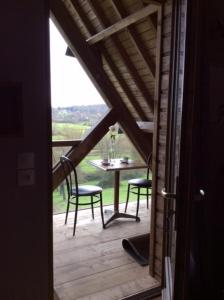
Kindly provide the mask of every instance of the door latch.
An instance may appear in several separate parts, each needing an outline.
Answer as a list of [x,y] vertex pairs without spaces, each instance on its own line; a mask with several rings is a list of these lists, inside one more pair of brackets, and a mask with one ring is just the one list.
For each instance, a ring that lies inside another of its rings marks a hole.
[[162,196],[166,199],[176,199],[176,194],[175,193],[171,193],[167,192],[166,191],[164,187],[161,191]]

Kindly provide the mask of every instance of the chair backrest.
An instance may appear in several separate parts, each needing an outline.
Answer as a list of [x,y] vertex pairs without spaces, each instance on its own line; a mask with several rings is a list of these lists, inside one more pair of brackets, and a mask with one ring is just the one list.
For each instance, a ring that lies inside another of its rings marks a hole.
[[64,173],[66,182],[67,190],[69,197],[72,195],[72,188],[76,188],[76,194],[78,194],[78,179],[76,170],[72,162],[69,158],[65,156],[61,156],[60,158],[60,162],[62,166]]
[[149,180],[149,175],[151,170],[152,158],[152,152],[151,152],[148,157],[147,162],[147,180]]

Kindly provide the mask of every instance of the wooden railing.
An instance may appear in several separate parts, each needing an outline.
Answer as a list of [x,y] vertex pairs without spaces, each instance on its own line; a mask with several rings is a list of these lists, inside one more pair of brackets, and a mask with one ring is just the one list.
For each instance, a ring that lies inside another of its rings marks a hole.
[[52,147],[58,147],[69,146],[73,147],[71,146],[75,146],[79,145],[82,140],[78,139],[76,140],[64,140],[56,141],[52,141]]
[[82,141],[81,139],[78,139],[74,140],[68,140],[52,141],[52,148],[60,148],[60,151],[54,151],[53,149],[53,158],[52,156],[53,164],[53,170],[57,167],[59,163],[59,159],[61,155],[66,155],[81,143]]

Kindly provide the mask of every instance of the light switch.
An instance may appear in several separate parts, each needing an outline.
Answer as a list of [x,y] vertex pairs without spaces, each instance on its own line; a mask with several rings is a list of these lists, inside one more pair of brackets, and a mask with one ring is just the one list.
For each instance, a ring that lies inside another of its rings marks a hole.
[[22,169],[30,169],[34,168],[34,153],[32,152],[28,152],[30,153],[22,153],[18,154],[17,161],[17,169],[21,170]]
[[18,170],[18,186],[30,186],[34,185],[35,181],[35,173],[33,169],[29,170]]

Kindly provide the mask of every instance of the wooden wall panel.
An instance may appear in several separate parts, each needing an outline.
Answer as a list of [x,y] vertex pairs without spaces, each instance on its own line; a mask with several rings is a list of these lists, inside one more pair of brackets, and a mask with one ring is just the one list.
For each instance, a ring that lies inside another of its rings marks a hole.
[[161,195],[161,190],[165,184],[165,168],[167,121],[168,104],[169,86],[169,70],[170,64],[171,42],[171,29],[172,7],[172,0],[165,2],[162,12],[162,31],[161,46],[160,69],[159,83],[157,84],[158,94],[157,105],[155,113],[157,116],[157,130],[155,133],[153,149],[154,153],[153,166],[154,164],[154,181],[153,185],[154,191],[152,197],[152,208],[153,212],[152,221],[153,223],[151,233],[153,243],[150,247],[151,256],[150,266],[151,274],[161,281],[163,265],[162,261],[163,253],[163,237],[164,215],[164,201]]

